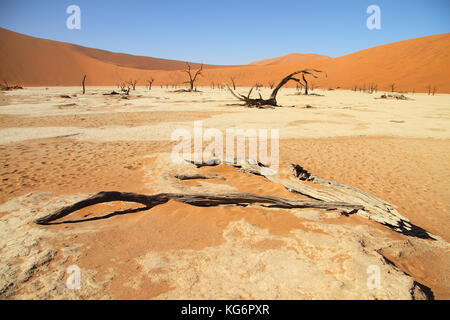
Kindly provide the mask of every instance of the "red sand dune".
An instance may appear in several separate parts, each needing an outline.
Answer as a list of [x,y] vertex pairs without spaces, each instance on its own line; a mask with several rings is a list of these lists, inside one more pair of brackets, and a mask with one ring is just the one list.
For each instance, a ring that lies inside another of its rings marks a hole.
[[[230,83],[230,77],[235,77],[238,86],[251,86],[258,82],[266,86],[270,82],[276,82],[290,72],[303,68],[314,68],[325,70],[329,76],[313,80],[315,87],[334,88],[339,87],[349,89],[355,86],[368,87],[372,84],[377,84],[380,91],[388,91],[394,82],[397,91],[407,91],[426,92],[428,84],[437,88],[437,93],[450,93],[450,33],[437,35],[402,41],[371,48],[337,58],[328,58],[315,54],[311,60],[295,54],[263,61],[266,65],[230,66],[206,66],[203,76],[198,81],[199,86],[208,86],[212,83]],[[0,28],[0,80],[6,80],[11,84],[20,84],[28,86],[80,85],[83,74],[87,75],[86,85],[116,85],[121,81],[137,79],[139,85],[145,85],[145,80],[151,77],[156,79],[154,85],[180,85],[187,80],[186,74],[179,70],[185,66],[184,62],[128,55],[87,48],[65,43],[31,37]],[[300,57],[307,59],[303,61],[296,60]]]

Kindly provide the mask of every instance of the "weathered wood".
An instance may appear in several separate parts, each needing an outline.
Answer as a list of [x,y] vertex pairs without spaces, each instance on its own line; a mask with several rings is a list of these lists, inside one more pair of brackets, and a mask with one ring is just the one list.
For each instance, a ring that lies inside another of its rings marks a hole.
[[225,178],[221,177],[220,176],[215,174],[211,175],[201,174],[194,174],[190,175],[182,174],[178,174],[174,176],[174,177],[179,180],[186,180],[205,179],[220,179],[225,180]]
[[[397,232],[410,236],[426,239],[439,239],[441,238],[418,226],[414,225],[405,217],[398,212],[393,205],[387,202],[365,192],[355,187],[329,180],[323,179],[310,173],[299,165],[293,163],[290,167],[295,178],[285,179],[276,174],[267,174],[268,171],[262,163],[250,163],[244,160],[225,161],[223,162],[218,159],[211,159],[207,162],[201,163],[194,163],[197,167],[201,167],[205,165],[212,166],[222,163],[234,166],[245,172],[266,177],[271,181],[282,185],[291,192],[302,195],[317,201],[322,201],[326,203],[334,203],[339,202],[352,204],[361,207],[358,209],[341,211],[344,215],[355,214],[384,225]],[[310,182],[327,188],[316,188],[304,182]]]
[[268,196],[263,196],[247,193],[205,194],[188,194],[166,193],[161,193],[153,195],[149,195],[111,191],[104,191],[96,194],[86,199],[62,208],[55,212],[43,217],[36,219],[34,223],[45,225],[51,222],[64,217],[80,209],[97,204],[116,201],[132,202],[142,204],[150,208],[167,202],[173,200],[196,206],[240,205],[257,203],[268,204],[281,208],[289,209],[296,208],[317,208],[331,210],[343,209],[350,210],[355,210],[362,209],[362,206],[339,202],[326,202],[313,200],[291,199]]
[[301,74],[306,84],[305,93],[308,94],[307,86],[307,82],[304,75],[310,75],[317,79],[317,76],[313,73],[323,73],[327,75],[324,71],[313,69],[305,69],[303,70],[299,70],[292,73],[283,78],[273,90],[269,99],[263,99],[261,94],[259,98],[249,98],[253,88],[251,88],[247,96],[241,95],[242,94],[237,94],[227,85],[228,90],[238,99],[244,102],[244,105],[248,106],[252,106],[259,107],[267,106],[278,107],[276,97],[278,93],[282,86],[283,86],[288,82],[292,80],[297,82],[303,85],[300,80],[294,77],[296,74]]
[[85,94],[85,85],[86,75],[84,75],[82,82],[83,94]]

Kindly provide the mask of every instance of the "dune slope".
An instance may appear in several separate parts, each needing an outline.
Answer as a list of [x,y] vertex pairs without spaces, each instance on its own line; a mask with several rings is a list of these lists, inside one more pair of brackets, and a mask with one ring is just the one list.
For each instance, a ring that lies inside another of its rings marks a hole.
[[[218,66],[206,65],[203,76],[198,79],[198,86],[208,86],[214,84],[230,83],[230,78],[234,77],[238,86],[252,86],[258,82],[266,86],[273,82],[277,82],[287,74],[301,68],[315,68],[327,71],[328,78],[313,79],[314,86],[325,88],[367,88],[371,85],[376,85],[380,91],[390,91],[393,83],[396,91],[415,92],[426,92],[429,86],[439,93],[450,93],[450,33],[402,41],[371,48],[337,58],[329,58],[325,56],[292,54],[285,56],[261,61],[245,66]],[[154,85],[182,85],[188,79],[182,71],[185,62],[135,56],[82,47],[65,43],[31,37],[0,28],[0,79],[28,86],[80,85],[83,75],[87,74],[87,85],[116,85],[123,80],[138,79],[138,85],[146,85],[146,79],[152,77],[156,78]]]

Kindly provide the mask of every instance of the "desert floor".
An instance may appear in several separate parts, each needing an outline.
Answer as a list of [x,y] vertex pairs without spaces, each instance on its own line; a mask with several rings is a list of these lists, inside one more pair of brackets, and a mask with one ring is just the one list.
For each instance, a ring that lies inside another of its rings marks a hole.
[[[450,218],[450,95],[407,94],[412,100],[374,99],[382,95],[340,90],[313,90],[317,95],[296,95],[295,89],[281,89],[277,100],[284,108],[259,109],[236,106],[236,99],[226,90],[199,88],[202,92],[182,93],[157,86],[150,91],[139,86],[127,97],[102,95],[114,89],[110,87],[88,87],[85,96],[78,87],[29,88],[0,93],[0,298],[15,299],[181,299],[373,299],[450,298]],[[269,208],[256,205],[240,206],[196,207],[173,201],[145,210],[139,205],[120,202],[88,207],[46,226],[34,224],[33,220],[99,191],[112,190],[151,194],[161,192],[245,192],[291,198],[297,197],[283,187],[259,176],[244,173],[226,165],[197,168],[189,164],[174,164],[169,157],[176,142],[170,140],[174,130],[183,128],[193,133],[194,121],[202,120],[203,129],[216,128],[225,134],[226,129],[278,129],[280,170],[285,170],[292,163],[299,164],[315,175],[357,187],[396,206],[398,212],[416,225],[440,237],[440,241],[405,236],[371,220],[318,209],[293,209]],[[221,179],[179,181],[173,175],[188,172],[219,174]],[[73,264],[81,269],[81,289],[70,289],[66,285],[69,275],[66,271]],[[380,267],[380,286],[374,290],[367,287],[368,265]],[[268,97],[270,89],[262,88],[261,94]],[[238,88],[239,92],[246,93],[249,88]]]

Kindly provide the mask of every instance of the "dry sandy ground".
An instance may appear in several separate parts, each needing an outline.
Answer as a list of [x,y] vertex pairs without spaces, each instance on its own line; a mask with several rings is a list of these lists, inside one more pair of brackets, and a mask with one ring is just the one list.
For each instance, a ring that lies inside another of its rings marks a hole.
[[[450,156],[449,95],[414,94],[409,101],[374,99],[379,96],[348,91],[314,91],[325,96],[299,96],[294,89],[281,89],[278,103],[290,107],[262,110],[229,105],[235,103],[229,92],[204,88],[202,93],[175,93],[158,87],[150,91],[138,87],[127,100],[119,96],[104,96],[111,88],[88,88],[87,95],[80,95],[79,88],[29,88],[0,94],[0,257],[0,297],[9,299],[76,298],[177,299],[181,298],[278,299],[405,299],[430,297],[430,291],[416,283],[429,287],[436,299],[450,298],[449,211]],[[32,220],[104,189],[145,193],[170,192],[247,192],[291,198],[301,197],[262,177],[243,173],[225,165],[197,169],[189,164],[177,165],[170,162],[170,153],[175,143],[169,140],[174,129],[184,128],[192,132],[195,120],[202,120],[203,128],[216,128],[225,133],[226,128],[280,129],[280,172],[296,162],[318,176],[355,186],[395,205],[400,213],[413,223],[443,238],[440,242],[405,236],[374,222],[355,215],[343,216],[338,212],[313,209],[285,209],[248,206],[195,207],[173,201],[150,209],[127,203],[112,203],[85,208],[49,226],[37,226]],[[75,264],[81,268],[81,290],[71,290],[66,287],[67,267]],[[216,173],[223,179],[180,181],[174,178],[175,173]],[[381,269],[381,286],[371,291],[367,286],[367,268],[372,264]],[[268,89],[262,89],[263,96],[268,94]]]

